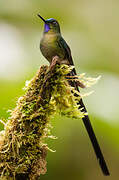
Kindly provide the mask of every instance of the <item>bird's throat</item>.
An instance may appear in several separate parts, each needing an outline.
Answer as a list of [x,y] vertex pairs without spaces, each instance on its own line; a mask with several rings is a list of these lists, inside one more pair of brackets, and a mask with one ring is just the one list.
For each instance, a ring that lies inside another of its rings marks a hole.
[[50,26],[47,24],[45,24],[44,31],[45,33],[49,31],[50,30]]

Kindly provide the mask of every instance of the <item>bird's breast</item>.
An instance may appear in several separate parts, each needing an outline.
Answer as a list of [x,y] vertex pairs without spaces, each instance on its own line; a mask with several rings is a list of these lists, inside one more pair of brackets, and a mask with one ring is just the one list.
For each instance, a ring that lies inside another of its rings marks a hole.
[[63,59],[63,55],[58,45],[58,38],[60,38],[56,35],[52,34],[45,34],[41,40],[40,44],[40,48],[43,55],[49,62],[51,62],[53,57],[56,56],[56,55],[61,57],[61,55]]

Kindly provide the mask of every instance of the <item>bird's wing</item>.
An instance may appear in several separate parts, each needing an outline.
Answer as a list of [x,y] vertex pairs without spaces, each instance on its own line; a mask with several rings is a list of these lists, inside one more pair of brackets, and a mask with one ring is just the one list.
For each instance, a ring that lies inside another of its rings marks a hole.
[[64,49],[62,50],[66,52],[64,52],[65,54],[65,58],[68,59],[70,65],[74,65],[71,54],[71,51],[68,45],[65,40],[61,37],[60,38],[58,42],[61,49]]
[[[74,63],[72,57],[70,48],[66,42],[61,36],[58,42],[59,47],[63,50],[61,51],[64,51],[65,57],[64,58],[68,60],[69,64],[70,65],[74,66]],[[68,76],[71,76],[70,80],[71,79],[75,79],[75,77],[73,78],[72,77],[78,75],[77,74],[75,68],[75,66],[70,73],[69,72]],[[69,80],[69,84],[74,87],[75,87],[76,90],[78,90],[78,83],[75,81]]]

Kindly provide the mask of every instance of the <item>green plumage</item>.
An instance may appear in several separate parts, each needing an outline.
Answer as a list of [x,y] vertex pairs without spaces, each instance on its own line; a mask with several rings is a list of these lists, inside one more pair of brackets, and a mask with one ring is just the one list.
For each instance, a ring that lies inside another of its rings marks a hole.
[[[43,55],[47,60],[51,63],[53,57],[57,55],[58,56],[62,59],[63,63],[65,62],[67,64],[73,65],[72,57],[71,56],[71,52],[69,47],[64,39],[62,38],[59,25],[57,21],[56,20],[52,21],[52,19],[47,22],[49,27],[50,28],[48,32],[47,33],[45,27],[44,30],[43,36],[40,43],[40,48]],[[54,24],[52,23],[55,22]]]

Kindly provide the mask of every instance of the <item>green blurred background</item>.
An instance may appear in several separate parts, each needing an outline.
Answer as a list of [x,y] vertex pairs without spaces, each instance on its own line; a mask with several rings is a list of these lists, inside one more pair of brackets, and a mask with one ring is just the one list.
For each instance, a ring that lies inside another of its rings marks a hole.
[[[21,1],[13,0],[0,0],[0,118],[8,118],[9,116],[8,109],[13,109],[19,96],[20,96],[24,93],[22,89],[24,87],[25,81],[31,79],[42,64],[48,64],[42,55],[39,49],[39,44],[43,29],[43,22],[36,16],[39,11],[44,18],[50,18],[52,17],[58,20],[61,25],[61,28],[63,36],[68,43],[72,50],[72,54],[74,59],[76,68],[78,73],[86,72],[87,76],[96,77],[94,76],[102,75],[101,80],[94,86],[86,91],[80,91],[83,93],[88,91],[95,90],[93,94],[84,99],[86,105],[94,128],[110,170],[111,176],[107,179],[112,180],[119,179],[119,123],[118,119],[119,113],[119,94],[118,96],[119,90],[119,0],[75,0],[71,1],[67,0],[60,0],[60,2],[55,0],[19,0]],[[83,125],[82,121],[60,117],[56,117],[51,121],[54,127],[52,131],[58,138],[57,140],[53,140],[48,142],[50,148],[56,150],[56,153],[49,152],[47,157],[48,163],[47,165],[48,169],[47,174],[41,177],[42,180],[80,180],[105,179],[100,169],[88,137]],[[3,128],[0,123],[0,128]]]

